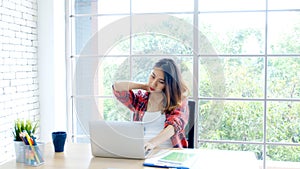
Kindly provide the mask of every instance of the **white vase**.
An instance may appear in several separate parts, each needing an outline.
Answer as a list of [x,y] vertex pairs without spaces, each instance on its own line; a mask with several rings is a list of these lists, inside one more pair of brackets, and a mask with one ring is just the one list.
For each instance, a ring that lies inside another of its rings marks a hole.
[[16,158],[16,162],[23,163],[24,163],[25,157],[25,145],[23,141],[14,141],[15,152]]

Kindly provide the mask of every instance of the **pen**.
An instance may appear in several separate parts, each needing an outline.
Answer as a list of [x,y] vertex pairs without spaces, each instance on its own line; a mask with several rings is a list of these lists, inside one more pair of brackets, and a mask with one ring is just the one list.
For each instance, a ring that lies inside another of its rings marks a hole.
[[[39,147],[36,147],[36,151],[39,158],[41,162],[45,162],[44,161],[41,150],[40,151]],[[32,139],[33,145],[37,146],[37,142],[35,141],[35,137],[33,136],[30,138]]]
[[25,145],[29,145],[29,142],[28,144],[27,140],[25,136],[25,133],[21,132],[20,131],[19,137],[21,138]]
[[34,146],[32,144],[31,139],[28,134],[29,133],[25,132],[25,135],[29,144],[31,148],[34,153],[34,155],[37,161],[37,163],[40,163],[40,161],[35,150]]
[[173,166],[163,165],[165,166],[154,164],[156,163],[143,163],[144,166],[155,167],[165,168],[172,169],[191,169],[189,167],[179,166]]

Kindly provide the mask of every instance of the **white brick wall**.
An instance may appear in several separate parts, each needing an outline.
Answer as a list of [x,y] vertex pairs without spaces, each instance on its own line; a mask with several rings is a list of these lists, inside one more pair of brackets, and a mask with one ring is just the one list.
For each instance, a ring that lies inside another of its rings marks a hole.
[[12,131],[13,124],[15,119],[20,118],[30,119],[35,121],[39,120],[39,102],[37,62],[37,0],[0,0],[0,138],[1,142],[0,147],[0,164],[14,157],[14,151]]

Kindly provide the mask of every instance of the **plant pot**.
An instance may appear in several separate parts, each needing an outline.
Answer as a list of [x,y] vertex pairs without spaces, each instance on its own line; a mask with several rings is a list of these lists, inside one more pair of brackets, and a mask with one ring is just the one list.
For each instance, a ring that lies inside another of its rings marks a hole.
[[16,162],[20,163],[24,163],[25,159],[25,145],[23,141],[14,141],[15,153],[16,158]]

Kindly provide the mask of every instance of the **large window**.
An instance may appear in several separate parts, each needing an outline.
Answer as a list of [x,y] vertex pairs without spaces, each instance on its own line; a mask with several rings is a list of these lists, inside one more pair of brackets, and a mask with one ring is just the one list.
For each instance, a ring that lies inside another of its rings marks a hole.
[[190,90],[190,98],[197,101],[198,127],[198,147],[249,151],[255,152],[257,159],[261,161],[264,168],[272,165],[274,161],[285,161],[300,162],[299,154],[300,148],[300,84],[300,2],[296,0],[226,0],[112,0],[69,0],[68,19],[69,26],[67,30],[69,51],[67,56],[69,77],[69,114],[74,142],[89,142],[88,131],[88,121],[92,119],[121,120],[130,120],[130,112],[113,98],[111,87],[112,83],[116,80],[130,80],[146,82],[150,70],[157,59],[164,57],[172,57],[178,63]]

